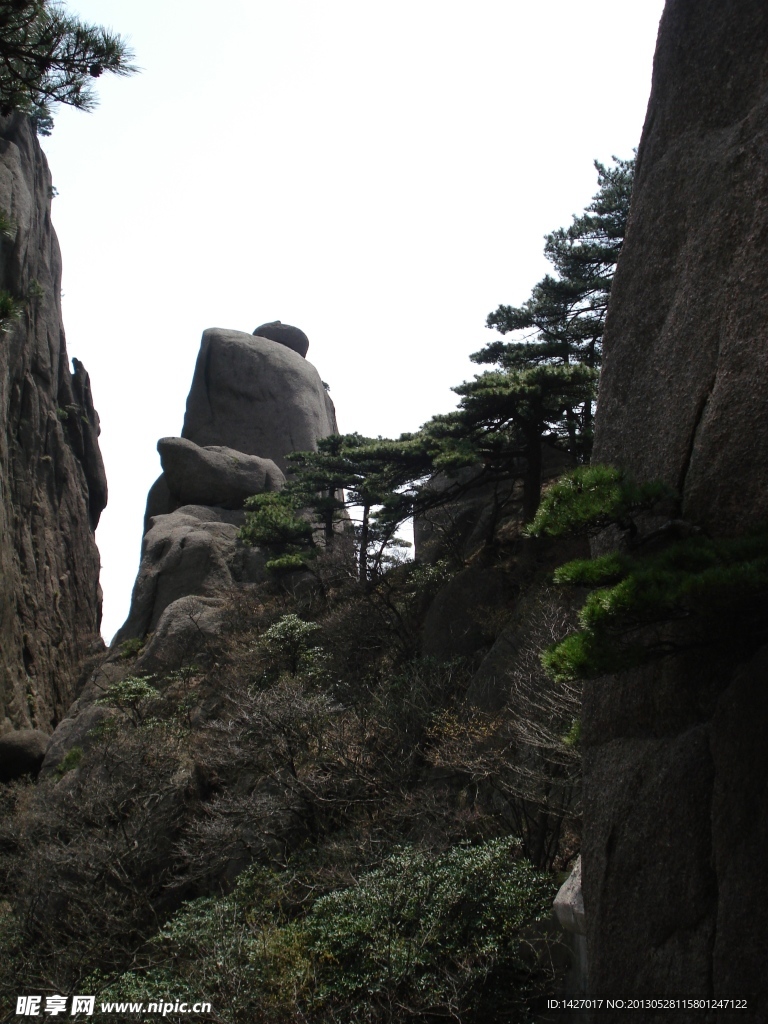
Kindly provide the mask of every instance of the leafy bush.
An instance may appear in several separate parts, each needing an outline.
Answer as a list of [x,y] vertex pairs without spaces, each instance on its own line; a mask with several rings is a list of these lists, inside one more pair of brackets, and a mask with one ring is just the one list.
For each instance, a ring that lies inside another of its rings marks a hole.
[[556,886],[517,857],[516,845],[508,840],[496,840],[477,846],[459,846],[437,855],[402,848],[375,870],[364,874],[350,887],[320,896],[305,913],[298,912],[294,871],[272,872],[256,867],[243,873],[231,895],[218,899],[207,897],[186,905],[151,942],[146,969],[123,975],[106,991],[121,999],[145,999],[148,992],[166,991],[170,998],[206,998],[235,1022],[339,1021],[389,1021],[406,1017],[425,1019],[447,1016],[467,1023],[478,1020],[512,1022],[530,1020],[531,1007],[546,989],[547,976],[525,935],[526,926],[548,912]]
[[24,303],[15,298],[11,293],[4,289],[0,289],[0,331],[4,331],[18,320],[24,307]]
[[144,720],[148,704],[158,696],[158,690],[145,678],[129,676],[110,685],[107,689],[104,696],[96,701],[97,704],[120,708],[130,717],[134,724],[138,725]]
[[310,951],[318,963],[317,1000],[352,1020],[390,1020],[399,1014],[510,1021],[526,1019],[532,998],[541,993],[543,978],[521,933],[525,925],[548,911],[555,891],[550,879],[536,873],[526,861],[514,860],[514,844],[501,838],[478,846],[459,846],[435,857],[407,848],[388,858],[381,868],[363,876],[352,888],[319,898],[305,924],[311,938]]
[[549,649],[543,657],[544,666],[557,681],[592,677],[639,665],[689,647],[732,645],[749,648],[752,639],[763,634],[765,610],[768,602],[768,533],[742,538],[717,540],[695,536],[638,558],[607,556],[592,563],[571,563],[558,570],[556,581],[595,587],[578,615],[582,630]]
[[131,638],[124,641],[119,645],[118,654],[120,660],[128,660],[138,654],[145,645],[147,639],[141,638]]
[[287,669],[293,677],[300,671],[311,668],[319,656],[319,650],[311,645],[312,636],[321,628],[317,623],[304,621],[293,612],[283,616],[263,633],[259,639],[258,644],[277,666]]
[[556,681],[583,679],[619,671],[692,647],[735,645],[747,648],[761,631],[768,595],[768,533],[764,531],[740,538],[708,538],[695,525],[680,519],[669,519],[654,530],[639,531],[637,514],[659,509],[672,501],[671,491],[659,482],[636,484],[621,471],[607,466],[585,466],[562,478],[549,489],[528,532],[536,536],[596,531],[613,524],[623,531],[625,552],[613,552],[594,559],[575,560],[560,567],[554,574],[555,583],[591,588],[579,615],[580,630],[550,647],[542,656],[543,665]]
[[305,567],[305,560],[318,554],[313,545],[313,524],[301,515],[301,505],[296,496],[287,491],[261,493],[248,498],[245,503],[245,523],[239,533],[239,537],[245,544],[262,547],[270,557],[266,564],[267,569],[276,573],[288,572]]
[[70,771],[76,768],[80,763],[83,757],[84,752],[82,747],[78,745],[73,745],[67,752],[65,756],[56,768],[56,774],[60,778]]

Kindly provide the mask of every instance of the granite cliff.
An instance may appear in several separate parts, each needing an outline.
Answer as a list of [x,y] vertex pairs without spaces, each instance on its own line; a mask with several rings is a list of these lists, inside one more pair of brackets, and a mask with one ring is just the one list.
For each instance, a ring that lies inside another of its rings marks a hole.
[[[660,27],[649,108],[639,151],[629,227],[614,283],[607,322],[594,460],[623,467],[640,480],[663,480],[681,495],[681,516],[711,536],[735,536],[766,523],[768,508],[768,286],[764,271],[768,233],[768,62],[768,8],[758,0],[668,0]],[[768,943],[768,918],[759,910],[763,854],[768,836],[764,794],[768,767],[765,742],[767,649],[745,648],[741,661],[694,653],[587,685],[582,729],[585,743],[583,881],[589,955],[589,992],[596,996],[732,996],[751,1000],[739,1020],[765,1020],[768,998],[764,956]],[[674,1020],[729,1020],[724,1014],[680,1011]]]
[[98,445],[99,421],[93,405],[88,374],[76,359],[70,372],[60,304],[61,259],[50,216],[52,185],[47,163],[27,118],[17,114],[0,119],[0,206],[5,228],[0,240],[0,288],[16,307],[16,314],[5,321],[0,339],[0,743],[3,774],[22,748],[38,758],[43,735],[51,731],[77,695],[87,656],[104,648],[99,636],[100,607],[99,558],[93,534],[107,499],[106,480]]

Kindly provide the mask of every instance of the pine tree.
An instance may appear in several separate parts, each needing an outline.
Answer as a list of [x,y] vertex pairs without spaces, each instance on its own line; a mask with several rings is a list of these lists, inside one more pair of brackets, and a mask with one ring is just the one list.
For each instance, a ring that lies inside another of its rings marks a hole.
[[635,160],[617,160],[610,169],[596,161],[600,189],[582,216],[574,218],[572,225],[547,235],[545,251],[558,276],[548,275],[536,285],[530,298],[520,307],[501,306],[487,318],[487,325],[503,334],[519,332],[519,339],[511,342],[495,341],[470,357],[474,362],[495,367],[453,389],[461,398],[458,412],[440,421],[454,442],[463,438],[466,449],[474,449],[476,459],[498,474],[523,477],[523,518],[528,523],[536,513],[541,494],[544,441],[569,452],[578,462],[588,461],[605,315],[610,289],[627,222]]
[[[400,545],[395,536],[397,527],[410,514],[400,491],[417,476],[425,476],[432,464],[419,447],[381,438],[373,439],[354,433],[345,435],[333,435],[319,440],[317,451],[297,452],[291,455],[292,470],[285,488],[277,494],[258,495],[247,501],[246,525],[241,531],[242,539],[264,547],[273,557],[267,566],[279,570],[305,567],[321,548],[333,548],[350,520],[356,536],[357,576],[361,583],[378,574],[385,560],[388,548]],[[378,518],[376,514],[383,506],[398,512]],[[322,531],[322,544],[315,536]]]
[[[547,650],[542,657],[543,665],[556,681],[592,678],[641,665],[689,650],[709,649],[732,660],[749,657],[764,643],[768,592],[768,531],[733,537],[709,537],[698,525],[677,517],[679,498],[661,481],[635,482],[618,468],[594,465],[580,467],[550,487],[529,530],[532,535],[560,536],[577,533],[597,533],[612,525],[617,548],[593,559],[579,559],[558,567],[553,578],[557,584],[587,588],[590,592],[579,614],[579,629]],[[648,532],[649,517],[663,523]],[[639,526],[645,518],[645,533]]]
[[[534,329],[534,333],[515,342],[495,341],[470,357],[474,362],[495,367],[452,389],[461,397],[458,410],[434,417],[417,432],[402,435],[397,440],[367,438],[354,434],[324,438],[316,451],[291,455],[295,473],[282,495],[256,496],[243,536],[279,552],[280,558],[270,564],[290,569],[318,549],[300,509],[308,510],[314,521],[322,524],[326,546],[333,544],[340,517],[350,508],[357,509],[358,573],[361,583],[377,573],[401,523],[458,499],[476,487],[518,479],[523,481],[523,521],[532,522],[541,498],[544,443],[549,442],[586,462],[591,444],[591,421],[597,386],[605,310],[628,216],[634,161],[617,160],[610,169],[596,161],[600,189],[582,216],[548,236],[545,250],[559,277],[545,277],[522,308],[500,306],[486,324],[504,333]],[[441,471],[448,475],[447,487],[429,487],[430,478]],[[453,476],[457,470],[472,466],[479,470],[467,481]]]
[[[599,189],[588,208],[567,228],[560,228],[546,236],[545,253],[556,272],[556,277],[548,275],[534,287],[531,297],[520,307],[502,305],[488,316],[486,325],[504,334],[519,332],[522,338],[512,343],[493,342],[472,356],[473,361],[518,369],[528,366],[569,366],[577,363],[597,371],[601,362],[603,330],[610,291],[628,220],[635,161],[614,158],[614,166],[608,167],[595,160]],[[560,420],[551,426],[578,461],[588,461],[591,445],[595,394],[575,404],[564,407]]]
[[500,356],[498,370],[488,371],[453,389],[462,397],[457,422],[473,441],[478,456],[498,473],[523,478],[523,518],[526,523],[535,515],[541,496],[544,440],[549,434],[555,435],[571,411],[592,402],[596,390],[597,370],[583,363],[563,364],[540,362],[528,358],[524,347],[514,346]]
[[16,109],[32,116],[40,134],[49,134],[52,127],[52,104],[61,103],[85,110],[93,109],[96,101],[91,82],[105,72],[126,76],[139,70],[131,63],[133,55],[121,37],[100,26],[89,25],[67,12],[54,0],[0,0],[0,114],[6,116]]

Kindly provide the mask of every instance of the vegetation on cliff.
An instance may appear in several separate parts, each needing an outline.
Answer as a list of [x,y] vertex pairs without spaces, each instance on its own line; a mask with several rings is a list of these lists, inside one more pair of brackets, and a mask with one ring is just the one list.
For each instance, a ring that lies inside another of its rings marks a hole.
[[706,648],[731,649],[743,657],[762,639],[768,588],[768,538],[764,531],[733,538],[709,538],[699,527],[674,515],[678,501],[669,488],[655,481],[639,485],[618,469],[594,464],[565,475],[549,489],[528,532],[535,536],[615,530],[613,550],[598,557],[567,562],[554,573],[554,583],[587,588],[591,591],[579,614],[580,629],[551,647],[543,656],[544,664],[558,682],[595,677],[637,666],[688,650]]
[[[546,943],[528,926],[548,914],[556,884],[540,870],[565,864],[576,846],[578,755],[568,741],[574,706],[547,715],[531,700],[527,738],[520,729],[520,701],[489,714],[472,707],[466,693],[480,661],[505,623],[501,610],[473,657],[443,661],[420,654],[423,616],[437,593],[461,567],[404,565],[364,589],[338,563],[320,558],[317,571],[326,574],[325,598],[311,586],[297,602],[278,582],[232,596],[228,634],[173,673],[151,679],[129,676],[104,691],[102,720],[54,773],[35,784],[5,787],[0,846],[3,893],[3,992],[12,1001],[22,977],[27,990],[87,991],[128,999],[161,986],[181,998],[191,991],[214,1002],[218,1021],[391,1020],[402,1014],[424,1019],[449,1013],[460,1020],[525,1020],[553,983]],[[545,724],[552,735],[554,758],[540,748]],[[517,558],[515,544],[498,554],[501,562]]]

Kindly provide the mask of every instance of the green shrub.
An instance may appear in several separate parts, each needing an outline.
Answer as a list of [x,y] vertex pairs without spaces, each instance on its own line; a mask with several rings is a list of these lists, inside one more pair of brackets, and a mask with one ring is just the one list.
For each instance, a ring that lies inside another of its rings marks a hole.
[[2,208],[0,208],[0,236],[10,240],[14,238],[16,227],[10,215]]
[[18,320],[24,307],[24,303],[15,298],[11,293],[4,289],[0,289],[0,331],[5,330]]
[[82,760],[84,752],[81,746],[75,745],[68,750],[65,756],[56,768],[56,773],[60,778],[78,766]]
[[262,493],[248,498],[245,503],[245,523],[239,533],[239,537],[245,544],[260,546],[270,557],[265,566],[277,574],[304,568],[307,559],[317,554],[313,544],[313,528],[311,522],[301,516],[301,507],[296,497],[287,491]]
[[292,870],[279,873],[256,866],[242,874],[232,894],[219,899],[208,897],[186,904],[150,943],[148,969],[123,975],[108,988],[103,998],[147,1000],[147,993],[165,991],[168,999],[209,999],[224,1018],[237,1022],[366,1022],[450,1017],[460,1021],[511,1022],[530,1020],[532,1007],[546,989],[547,975],[525,937],[525,927],[548,912],[557,886],[518,857],[514,842],[497,840],[476,846],[459,846],[436,856],[404,848],[348,888],[319,897],[303,916]]
[[118,651],[119,660],[127,660],[137,655],[145,645],[145,639],[141,638],[131,638],[119,644]]
[[279,668],[286,668],[293,677],[302,669],[311,669],[318,659],[320,652],[310,641],[320,628],[318,624],[300,619],[298,615],[291,613],[283,616],[263,633],[257,643]]
[[598,530],[611,523],[617,523],[624,527],[631,527],[633,516],[662,502],[669,502],[675,499],[669,488],[658,482],[636,484],[623,471],[610,466],[597,464],[580,467],[561,477],[547,490],[527,531],[532,536],[554,536]]
[[145,678],[129,676],[112,684],[107,688],[103,697],[96,701],[96,704],[119,708],[126,713],[135,725],[139,725],[145,718],[148,705],[158,697],[158,690]]
[[316,1000],[351,1020],[390,1019],[393,1008],[401,1007],[406,1015],[451,1016],[463,1020],[525,1020],[534,998],[542,993],[544,979],[522,934],[525,925],[548,911],[555,891],[550,879],[535,872],[527,862],[515,859],[515,843],[502,839],[475,846],[459,846],[435,857],[407,848],[388,858],[381,868],[361,877],[352,888],[324,896],[316,902],[306,923],[319,978]]
[[746,650],[763,633],[768,594],[768,533],[764,532],[747,537],[712,539],[697,534],[655,550],[625,556],[609,555],[597,559],[572,562],[555,571],[555,582],[593,588],[579,614],[580,631],[551,647],[542,657],[543,664],[553,678],[560,681],[594,677],[632,667],[692,647],[732,646]]

